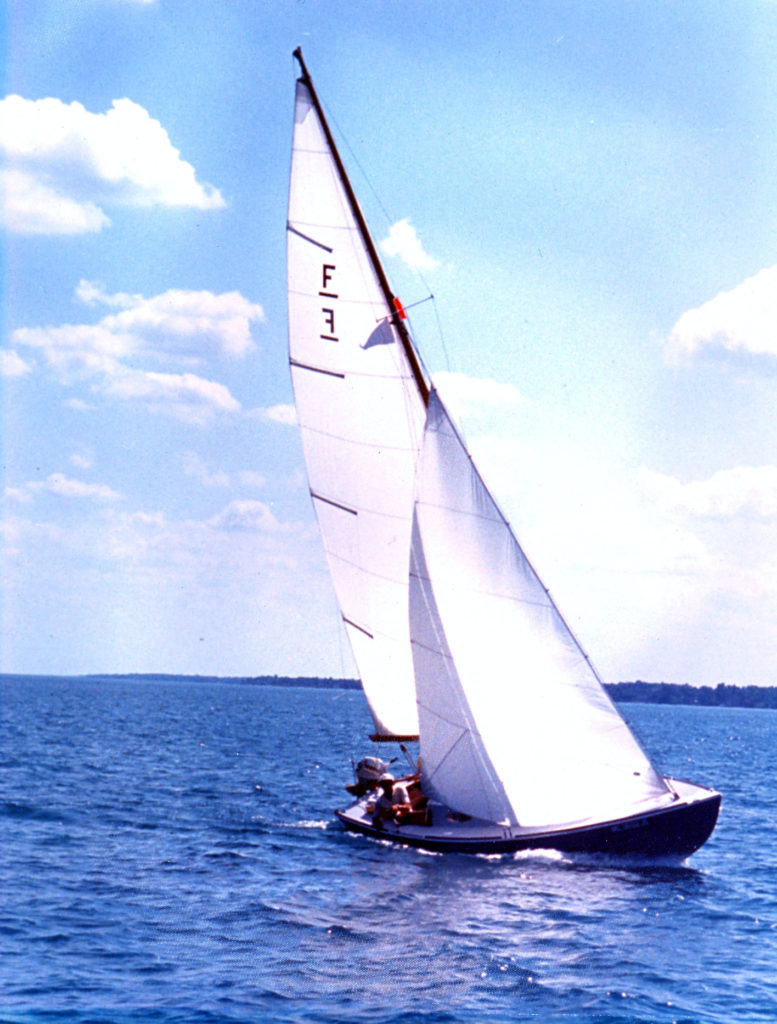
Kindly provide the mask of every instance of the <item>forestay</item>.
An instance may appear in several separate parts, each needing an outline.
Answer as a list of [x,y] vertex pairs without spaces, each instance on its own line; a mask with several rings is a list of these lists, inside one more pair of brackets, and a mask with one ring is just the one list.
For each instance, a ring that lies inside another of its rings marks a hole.
[[672,795],[624,722],[524,554],[481,479],[438,397],[431,395],[420,466],[413,530],[410,593],[411,634],[419,708],[423,781],[426,791],[457,811],[510,825],[555,826],[589,820],[605,821],[671,801]]
[[417,388],[386,299],[355,217],[309,88],[301,79],[297,84],[288,220],[289,342],[293,386],[310,487],[339,604],[378,734],[411,735],[418,732],[408,620],[408,571],[415,468],[425,417],[425,404]]

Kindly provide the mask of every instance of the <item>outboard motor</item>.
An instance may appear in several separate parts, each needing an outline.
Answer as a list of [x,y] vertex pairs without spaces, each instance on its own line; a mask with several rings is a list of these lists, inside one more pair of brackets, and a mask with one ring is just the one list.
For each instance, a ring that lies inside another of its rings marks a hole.
[[374,789],[381,776],[387,772],[393,760],[388,762],[376,757],[369,756],[361,759],[355,767],[356,783],[345,787],[356,796],[361,796],[370,790]]

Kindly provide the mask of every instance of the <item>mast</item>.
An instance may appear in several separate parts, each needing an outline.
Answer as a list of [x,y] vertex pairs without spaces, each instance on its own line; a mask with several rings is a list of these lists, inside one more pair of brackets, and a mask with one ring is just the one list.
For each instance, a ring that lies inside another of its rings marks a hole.
[[297,47],[293,53],[300,66],[301,78],[309,92],[323,130],[354,217],[388,307],[391,311],[390,319],[398,334],[420,395],[425,406],[429,403],[430,387],[428,383],[419,358],[399,310],[399,301],[393,293],[350,181],[316,91],[302,55],[301,48]]

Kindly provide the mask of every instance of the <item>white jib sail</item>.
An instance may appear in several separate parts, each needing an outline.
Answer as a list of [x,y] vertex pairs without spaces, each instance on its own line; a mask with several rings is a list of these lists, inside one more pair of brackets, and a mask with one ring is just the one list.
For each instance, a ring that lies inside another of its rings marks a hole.
[[418,729],[408,622],[408,570],[415,469],[426,412],[382,291],[360,233],[309,90],[302,80],[297,83],[288,219],[289,344],[293,386],[310,487],[338,601],[378,734],[415,735]]
[[524,826],[558,826],[588,820],[612,820],[673,799],[670,792],[613,705],[488,492],[436,394],[431,395],[420,466],[413,530],[410,593],[410,618],[419,711],[423,781],[428,791],[452,809],[489,820]]

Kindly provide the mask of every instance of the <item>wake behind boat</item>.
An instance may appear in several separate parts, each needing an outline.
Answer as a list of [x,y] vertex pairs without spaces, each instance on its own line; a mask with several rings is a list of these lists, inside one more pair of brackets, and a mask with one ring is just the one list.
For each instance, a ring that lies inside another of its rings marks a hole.
[[712,789],[664,777],[654,766],[604,690],[601,680],[540,580],[486,486],[422,364],[401,303],[392,292],[299,49],[301,77],[297,80],[288,219],[289,352],[293,386],[311,493],[337,597],[379,741],[419,739],[420,771],[396,786],[386,770],[356,780],[357,803],[336,814],[347,829],[433,850],[501,852],[533,847],[654,856],[687,856],[704,843],[714,829],[721,797]]

